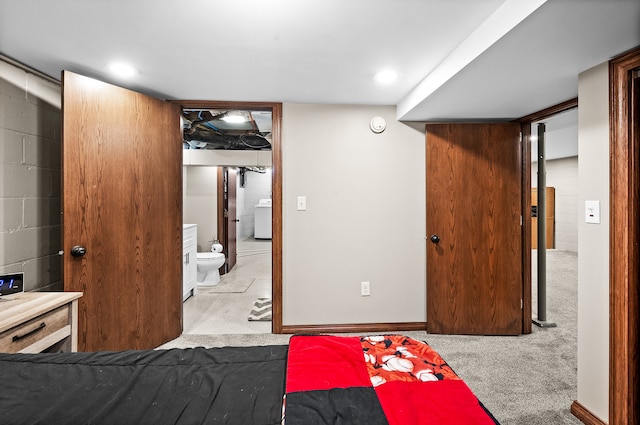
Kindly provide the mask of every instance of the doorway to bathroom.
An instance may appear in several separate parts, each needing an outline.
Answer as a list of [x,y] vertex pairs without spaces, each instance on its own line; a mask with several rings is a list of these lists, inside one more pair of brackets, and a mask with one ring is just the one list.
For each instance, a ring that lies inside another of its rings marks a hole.
[[227,334],[276,332],[281,323],[281,268],[281,229],[281,200],[279,166],[279,142],[280,104],[245,104],[222,102],[179,102],[182,107],[183,147],[183,223],[198,225],[198,252],[205,253],[211,250],[212,245],[222,245],[225,258],[223,266],[219,268],[220,282],[214,286],[198,285],[192,296],[187,298],[183,305],[183,334]]

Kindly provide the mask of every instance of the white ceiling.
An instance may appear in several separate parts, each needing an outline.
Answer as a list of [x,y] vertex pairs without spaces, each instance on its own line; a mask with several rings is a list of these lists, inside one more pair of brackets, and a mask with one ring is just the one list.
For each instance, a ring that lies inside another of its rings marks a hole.
[[[398,105],[398,119],[413,121],[449,119],[504,119],[517,118],[577,96],[577,75],[581,72],[640,44],[640,0],[249,0],[19,0],[0,0],[0,53],[58,79],[63,68],[167,99],[189,99],[344,104]],[[129,80],[118,80],[107,73],[107,64],[113,60],[127,61],[138,69],[140,74]],[[372,79],[377,70],[393,68],[401,75],[396,82],[382,87]]]

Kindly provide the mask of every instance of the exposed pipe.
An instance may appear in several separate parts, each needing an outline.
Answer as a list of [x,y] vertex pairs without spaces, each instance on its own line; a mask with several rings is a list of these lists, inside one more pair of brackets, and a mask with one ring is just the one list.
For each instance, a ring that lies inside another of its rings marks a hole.
[[32,74],[48,81],[55,84],[60,85],[61,81],[39,71],[14,59],[3,54],[0,54],[0,61],[3,61],[9,64],[19,68],[28,73]]
[[556,327],[555,323],[547,322],[546,313],[546,208],[546,175],[545,142],[545,132],[546,128],[544,123],[539,123],[537,127],[538,166],[537,185],[537,216],[538,220],[537,225],[538,244],[537,249],[537,306],[538,319],[531,321],[539,327]]

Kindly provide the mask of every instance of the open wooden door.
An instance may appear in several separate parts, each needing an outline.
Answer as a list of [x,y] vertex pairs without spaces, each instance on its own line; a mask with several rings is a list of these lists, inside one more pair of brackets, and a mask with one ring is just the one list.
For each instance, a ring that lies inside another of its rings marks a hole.
[[182,177],[180,113],[176,105],[66,71],[63,75],[63,278],[65,291],[81,291],[85,295],[79,300],[78,347],[80,351],[143,349],[153,348],[180,335],[182,326]]
[[237,168],[230,167],[232,168],[227,168],[228,177],[227,178],[227,200],[226,204],[227,212],[226,222],[227,230],[227,244],[225,249],[227,272],[232,270],[237,261],[237,223],[238,223],[236,206]]
[[236,210],[236,196],[237,174],[236,168],[230,167],[218,167],[218,237],[223,247],[223,251],[225,255],[225,263],[220,269],[221,275],[231,271],[235,265],[237,260],[237,235],[236,226],[238,221]]
[[520,145],[520,125],[515,123],[499,124],[430,124],[426,125],[427,277],[427,328],[429,333],[504,335],[516,335],[522,333],[522,294],[523,289],[521,247],[522,235]]

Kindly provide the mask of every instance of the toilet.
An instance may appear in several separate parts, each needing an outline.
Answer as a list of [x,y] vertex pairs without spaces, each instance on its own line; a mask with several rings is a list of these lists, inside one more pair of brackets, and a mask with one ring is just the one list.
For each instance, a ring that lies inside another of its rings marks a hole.
[[225,256],[222,252],[223,246],[218,243],[213,243],[211,250],[213,252],[197,252],[197,286],[216,286],[220,281],[219,269],[225,262]]

